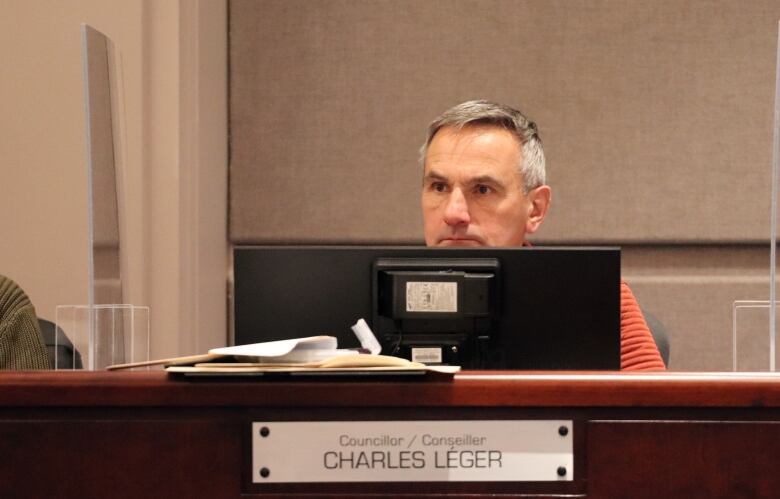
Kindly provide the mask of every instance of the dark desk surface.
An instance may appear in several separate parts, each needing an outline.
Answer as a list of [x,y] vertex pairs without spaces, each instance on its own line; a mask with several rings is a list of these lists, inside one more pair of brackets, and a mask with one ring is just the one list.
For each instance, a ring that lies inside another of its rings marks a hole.
[[[2,497],[221,497],[297,495],[306,494],[337,497],[380,492],[392,497],[451,494],[479,496],[493,492],[523,497],[773,497],[780,487],[780,376],[769,374],[658,374],[465,372],[449,380],[395,379],[347,380],[170,379],[164,372],[0,372],[0,440],[3,444],[0,465],[0,488]],[[252,421],[386,421],[411,420],[512,420],[565,419],[574,421],[575,480],[569,482],[455,483],[383,483],[311,484],[253,484],[249,478],[250,430]]]
[[39,372],[0,372],[0,406],[205,406],[222,405],[238,407],[376,406],[415,407],[469,406],[476,407],[596,407],[780,407],[780,373],[655,373],[651,374],[613,373],[549,373],[543,374],[491,371],[459,373],[450,380],[392,379],[335,380],[331,378],[321,380],[201,379],[171,378],[162,371],[140,372],[43,371]]

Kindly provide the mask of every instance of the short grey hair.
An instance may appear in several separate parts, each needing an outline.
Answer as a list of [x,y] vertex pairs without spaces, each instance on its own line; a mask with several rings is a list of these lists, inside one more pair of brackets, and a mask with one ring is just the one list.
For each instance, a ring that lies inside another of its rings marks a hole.
[[445,127],[453,127],[457,130],[470,126],[494,126],[504,128],[515,136],[521,146],[522,154],[522,159],[518,169],[523,179],[523,188],[526,195],[530,190],[545,184],[545,157],[541,140],[536,124],[514,108],[486,100],[474,100],[457,105],[447,110],[429,125],[426,141],[420,149],[420,161],[423,166],[429,145],[438,131]]

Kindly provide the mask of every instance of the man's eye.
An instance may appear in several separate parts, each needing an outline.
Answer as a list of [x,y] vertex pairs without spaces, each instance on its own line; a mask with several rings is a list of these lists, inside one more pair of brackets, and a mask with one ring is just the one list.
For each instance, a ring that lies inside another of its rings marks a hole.
[[444,192],[446,189],[446,185],[442,182],[433,182],[431,186],[434,191],[440,192]]
[[476,188],[477,193],[484,195],[484,194],[488,194],[492,192],[492,188],[486,185],[478,185]]

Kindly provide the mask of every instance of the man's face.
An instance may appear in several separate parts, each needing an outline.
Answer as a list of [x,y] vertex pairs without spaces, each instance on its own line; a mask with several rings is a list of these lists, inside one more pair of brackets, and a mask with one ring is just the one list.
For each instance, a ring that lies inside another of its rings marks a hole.
[[544,217],[549,201],[549,187],[542,186],[524,195],[523,180],[518,170],[522,154],[520,144],[511,133],[499,127],[487,126],[468,126],[459,130],[449,127],[439,130],[429,145],[425,159],[422,195],[425,240],[428,246],[518,246],[523,244],[526,234],[536,230]]

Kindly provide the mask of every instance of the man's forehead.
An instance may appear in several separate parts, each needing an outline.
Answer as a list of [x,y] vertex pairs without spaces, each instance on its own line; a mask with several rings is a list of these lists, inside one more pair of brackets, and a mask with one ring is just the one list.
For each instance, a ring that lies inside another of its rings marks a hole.
[[480,178],[486,182],[489,180],[496,181],[503,179],[502,183],[512,182],[520,174],[518,168],[522,153],[519,143],[513,135],[502,127],[490,126],[472,126],[462,128],[444,127],[434,137],[427,151],[424,164],[424,174],[427,179],[432,172],[440,179],[452,180],[456,176],[461,182],[478,183]]
[[522,154],[520,144],[512,133],[501,127],[489,125],[471,125],[460,128],[450,127],[444,127],[435,134],[428,147],[425,159],[426,163],[430,160],[448,160],[467,159],[475,157],[490,161],[504,161],[507,155],[516,156]]

